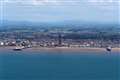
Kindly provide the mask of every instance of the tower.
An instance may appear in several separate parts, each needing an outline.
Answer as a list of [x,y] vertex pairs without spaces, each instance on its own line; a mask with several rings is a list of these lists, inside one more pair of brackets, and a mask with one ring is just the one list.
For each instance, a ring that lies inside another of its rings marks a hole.
[[62,46],[62,37],[60,33],[58,33],[58,45],[59,47]]

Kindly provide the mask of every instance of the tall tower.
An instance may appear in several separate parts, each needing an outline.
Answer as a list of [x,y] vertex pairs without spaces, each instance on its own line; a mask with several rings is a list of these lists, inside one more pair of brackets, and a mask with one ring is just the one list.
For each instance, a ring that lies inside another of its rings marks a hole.
[[58,45],[59,47],[62,46],[62,36],[59,32],[58,34]]

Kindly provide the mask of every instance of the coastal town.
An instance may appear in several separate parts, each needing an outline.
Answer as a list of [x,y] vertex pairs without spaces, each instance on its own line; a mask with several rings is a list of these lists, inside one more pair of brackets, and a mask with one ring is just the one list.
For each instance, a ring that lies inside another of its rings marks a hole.
[[75,31],[75,29],[72,29],[70,32],[70,29],[63,29],[59,28],[61,29],[48,29],[46,32],[46,29],[42,29],[39,31],[37,31],[33,30],[33,31],[28,29],[28,31],[26,28],[26,31],[24,30],[17,29],[16,31],[16,29],[12,31],[12,32],[8,30],[8,31],[3,30],[3,31],[0,32],[0,47],[6,47],[10,46],[26,48],[32,48],[36,47],[49,48],[59,47],[76,48],[105,48],[109,46],[113,48],[120,48],[120,33],[118,32],[114,32],[111,36],[111,32],[109,31],[103,32],[91,31],[81,30]]
[[24,40],[18,40],[12,39],[10,40],[0,40],[0,47],[4,47],[7,46],[5,47],[10,46],[17,46],[32,47],[84,47],[82,48],[89,47],[96,47],[101,48],[109,46],[111,46],[115,48],[116,47],[120,47],[119,41],[112,41],[108,40],[110,41],[96,40],[87,39],[81,40],[82,39],[76,40],[69,39],[63,40],[65,39],[60,39],[56,40],[58,39],[54,39],[48,40],[42,39],[39,41],[34,41],[26,40],[22,39]]

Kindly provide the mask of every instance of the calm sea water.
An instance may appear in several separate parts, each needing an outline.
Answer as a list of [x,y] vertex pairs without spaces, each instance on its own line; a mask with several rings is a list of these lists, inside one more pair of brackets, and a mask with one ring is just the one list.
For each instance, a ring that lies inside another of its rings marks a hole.
[[98,52],[98,54],[96,54],[88,52],[22,52],[6,51],[2,51],[4,52],[0,52],[0,80],[120,80],[119,75],[119,66],[120,68],[119,59],[120,58],[119,54],[115,54],[118,52],[114,52],[110,54],[108,54],[105,52]]

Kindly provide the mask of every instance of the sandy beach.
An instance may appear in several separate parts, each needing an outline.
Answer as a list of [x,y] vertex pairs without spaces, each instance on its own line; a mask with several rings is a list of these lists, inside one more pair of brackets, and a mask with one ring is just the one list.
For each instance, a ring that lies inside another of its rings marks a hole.
[[[104,48],[75,48],[61,47],[48,48],[46,47],[47,48],[39,47],[35,47],[31,48],[28,48],[21,50],[24,51],[32,52],[37,51],[37,52],[41,51],[39,52],[44,51],[50,52],[48,51],[53,52],[102,52],[100,51],[104,52],[107,50]],[[0,52],[3,51],[14,51],[12,50],[16,47],[0,47]],[[116,52],[120,53],[120,48],[112,48],[112,52]]]
[[[25,50],[28,51],[46,51],[59,52],[105,52],[107,50],[104,48],[69,48],[61,47],[57,47],[55,48],[30,48]],[[112,52],[120,52],[120,48],[114,48],[113,47]]]

